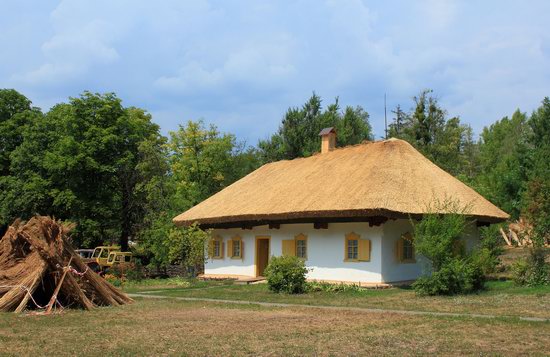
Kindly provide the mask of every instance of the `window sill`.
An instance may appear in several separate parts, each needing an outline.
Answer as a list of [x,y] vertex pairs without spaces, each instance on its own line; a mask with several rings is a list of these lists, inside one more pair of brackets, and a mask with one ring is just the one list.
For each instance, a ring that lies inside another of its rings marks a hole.
[[243,260],[242,257],[230,257],[230,259],[235,260]]
[[416,260],[414,259],[410,259],[406,260],[401,260],[400,263],[403,264],[412,264],[416,263]]
[[355,263],[364,262],[370,262],[370,260],[366,260],[352,259],[344,259],[344,262],[350,262],[354,263],[355,261]]

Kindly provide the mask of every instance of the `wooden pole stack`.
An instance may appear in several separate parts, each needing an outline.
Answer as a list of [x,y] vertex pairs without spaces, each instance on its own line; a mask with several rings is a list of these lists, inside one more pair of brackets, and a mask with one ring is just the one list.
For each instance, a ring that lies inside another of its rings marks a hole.
[[[4,236],[0,241],[0,311],[11,311],[20,312],[28,308],[44,308],[49,314],[56,303],[66,307],[77,307],[87,309],[91,309],[97,306],[118,305],[127,304],[133,302],[130,298],[87,267],[71,246],[68,235],[73,226],[67,226],[49,217],[35,216],[27,222],[17,221],[9,228]],[[47,306],[40,306],[43,302]]]

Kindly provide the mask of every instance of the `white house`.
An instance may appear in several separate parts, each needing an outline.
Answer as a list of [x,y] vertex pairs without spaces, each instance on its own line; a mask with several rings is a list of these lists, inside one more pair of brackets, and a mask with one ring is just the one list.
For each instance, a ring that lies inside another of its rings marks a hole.
[[435,165],[405,141],[392,139],[339,148],[335,148],[336,134],[332,128],[322,130],[321,153],[305,158],[281,161],[267,164],[175,218],[175,225],[188,225],[198,222],[202,228],[211,228],[210,256],[205,265],[205,276],[244,278],[261,276],[271,256],[286,254],[303,258],[309,270],[308,279],[372,284],[393,283],[414,280],[421,274],[423,260],[414,253],[411,219],[419,219],[426,212],[445,213],[433,203],[451,199],[468,208],[468,214],[477,222],[464,237],[467,249],[473,247],[479,239],[477,226],[506,220],[508,215],[461,182]]

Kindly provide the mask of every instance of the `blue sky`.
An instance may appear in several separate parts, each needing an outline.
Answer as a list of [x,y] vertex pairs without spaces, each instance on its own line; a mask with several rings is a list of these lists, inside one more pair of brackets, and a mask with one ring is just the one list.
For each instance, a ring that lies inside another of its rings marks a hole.
[[400,103],[406,110],[412,106],[411,97],[425,88],[432,88],[450,115],[458,115],[476,131],[519,108],[530,113],[550,91],[550,31],[548,24],[550,1],[362,1],[358,0],[320,1],[234,1],[230,0],[154,1],[32,1],[0,0],[0,88],[16,88],[44,110],[86,90],[117,93],[127,106],[133,105],[148,109],[165,134],[187,120],[200,118],[253,144],[275,131],[288,107],[302,105],[314,90],[327,104],[339,96],[341,105],[362,105],[371,115],[371,122],[378,137],[383,134],[383,95],[387,93],[389,109]]

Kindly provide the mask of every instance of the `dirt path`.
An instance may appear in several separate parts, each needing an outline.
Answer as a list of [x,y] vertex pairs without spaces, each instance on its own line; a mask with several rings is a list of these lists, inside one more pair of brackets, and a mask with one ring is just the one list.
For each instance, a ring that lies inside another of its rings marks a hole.
[[440,312],[426,311],[371,308],[348,307],[340,306],[312,305],[300,304],[280,303],[238,300],[215,299],[209,298],[177,297],[171,297],[159,295],[152,295],[148,293],[132,293],[134,294],[127,294],[131,297],[138,297],[152,299],[170,299],[184,301],[197,301],[232,304],[249,305],[256,305],[268,307],[276,307],[309,308],[335,311],[352,311],[376,313],[387,313],[409,315],[434,316],[451,317],[481,318],[485,319],[506,318],[517,319],[525,321],[546,322],[550,322],[550,319],[525,316],[509,316],[501,315],[479,314]]

